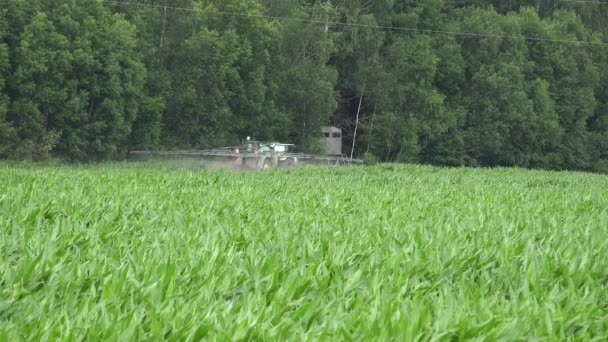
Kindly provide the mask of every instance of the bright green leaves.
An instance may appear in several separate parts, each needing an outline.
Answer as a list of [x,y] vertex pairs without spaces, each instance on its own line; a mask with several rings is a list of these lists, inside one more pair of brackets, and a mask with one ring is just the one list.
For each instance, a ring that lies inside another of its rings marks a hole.
[[127,164],[89,167],[62,167],[0,166],[0,261],[0,336],[6,340],[91,339],[232,339],[238,335],[246,339],[309,340],[344,338],[397,340],[461,338],[498,340],[569,339],[587,340],[607,335],[605,308],[607,298],[608,243],[604,237],[608,219],[608,183],[603,176],[578,173],[551,173],[516,170],[471,170],[389,165],[372,167],[303,169],[263,173],[201,172]]

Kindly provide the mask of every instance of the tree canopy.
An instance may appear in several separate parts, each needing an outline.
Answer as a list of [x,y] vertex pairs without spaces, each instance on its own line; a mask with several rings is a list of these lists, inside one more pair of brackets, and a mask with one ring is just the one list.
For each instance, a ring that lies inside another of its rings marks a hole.
[[352,144],[357,126],[356,156],[370,155],[379,160],[458,166],[501,166],[608,171],[608,14],[607,3],[548,0],[495,1],[475,0],[328,0],[178,0],[86,1],[0,0],[0,129],[0,158],[43,158],[55,156],[73,160],[99,160],[124,157],[129,149],[206,148],[230,144],[246,136],[292,142],[309,152],[318,148],[320,126],[331,124],[343,128],[345,144]]

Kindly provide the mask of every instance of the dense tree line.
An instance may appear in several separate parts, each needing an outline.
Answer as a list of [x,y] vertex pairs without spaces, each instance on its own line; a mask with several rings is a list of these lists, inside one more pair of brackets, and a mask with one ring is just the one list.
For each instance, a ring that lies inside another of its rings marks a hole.
[[245,136],[294,142],[310,152],[318,149],[319,125],[332,124],[345,129],[345,144],[351,144],[357,126],[356,155],[386,161],[418,162],[441,165],[510,166],[607,171],[608,163],[608,4],[552,0],[491,1],[483,0],[174,0],[88,1],[0,0],[0,158],[44,158],[52,155],[75,160],[122,158],[129,149],[204,148],[231,144]]

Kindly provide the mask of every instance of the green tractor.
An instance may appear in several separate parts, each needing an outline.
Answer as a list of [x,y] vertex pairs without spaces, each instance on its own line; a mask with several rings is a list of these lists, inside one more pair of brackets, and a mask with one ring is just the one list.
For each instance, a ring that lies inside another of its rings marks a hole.
[[291,151],[295,145],[276,142],[268,142],[252,141],[249,137],[243,142],[235,146],[222,147],[210,150],[161,151],[130,151],[130,156],[137,159],[148,158],[198,158],[207,160],[212,163],[216,163],[242,169],[265,170],[280,168],[290,168],[305,165],[330,165],[339,166],[363,164],[362,160],[350,158],[342,153],[341,130],[334,127],[327,127],[322,129],[324,136],[323,140],[327,151],[322,155],[313,155]]
[[250,169],[267,170],[277,168],[289,168],[297,166],[299,160],[297,155],[290,151],[294,145],[275,142],[261,142],[247,140],[242,146],[234,148],[232,151],[237,157],[236,163],[245,169]]

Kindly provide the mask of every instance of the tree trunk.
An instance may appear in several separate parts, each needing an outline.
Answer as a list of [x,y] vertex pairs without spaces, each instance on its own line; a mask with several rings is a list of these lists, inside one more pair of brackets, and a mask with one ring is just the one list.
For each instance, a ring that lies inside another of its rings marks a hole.
[[366,152],[369,152],[370,147],[373,136],[373,130],[374,120],[376,112],[376,105],[374,105],[374,109],[372,114],[372,118],[371,120],[369,136]]
[[159,50],[162,49],[163,45],[164,37],[166,29],[167,8],[166,4],[166,0],[165,0],[164,9],[163,22],[161,34],[160,39]]

